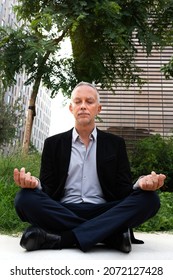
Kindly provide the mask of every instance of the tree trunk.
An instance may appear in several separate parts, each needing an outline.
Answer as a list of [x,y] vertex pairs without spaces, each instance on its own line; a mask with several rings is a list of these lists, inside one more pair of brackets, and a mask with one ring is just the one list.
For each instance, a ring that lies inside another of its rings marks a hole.
[[[37,75],[37,76],[34,83],[30,101],[29,103],[28,112],[25,125],[24,138],[23,140],[22,151],[25,154],[27,154],[29,150],[29,147],[32,130],[33,122],[34,118],[36,115],[35,104],[38,92],[40,86],[43,73],[42,69],[49,57],[51,53],[50,51],[47,51],[44,56],[43,59],[38,68]],[[54,45],[58,45],[59,43],[64,37],[67,31],[66,29],[61,35],[61,36],[56,39],[54,39]]]
[[25,128],[23,142],[22,149],[22,153],[27,154],[28,154],[30,141],[32,130],[33,122],[34,118],[36,115],[36,110],[35,106],[36,100],[38,93],[41,81],[41,75],[38,75],[33,86],[33,87],[30,100],[29,102],[28,111],[25,124]]
[[33,121],[36,114],[35,111],[35,99],[31,98],[29,102],[28,112],[27,115],[26,119],[24,135],[23,142],[22,151],[24,154],[28,154],[30,141],[32,131]]

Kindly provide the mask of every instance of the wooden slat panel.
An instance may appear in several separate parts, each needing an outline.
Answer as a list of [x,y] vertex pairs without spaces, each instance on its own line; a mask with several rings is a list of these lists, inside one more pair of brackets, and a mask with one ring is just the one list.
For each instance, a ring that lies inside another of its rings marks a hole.
[[147,79],[147,81],[140,92],[138,86],[131,86],[130,88],[122,87],[114,88],[116,94],[99,88],[101,102],[103,107],[102,111],[99,116],[102,120],[102,122],[97,121],[97,126],[102,129],[119,135],[123,136],[127,142],[128,148],[133,148],[136,141],[141,138],[149,135],[158,133],[165,137],[172,134],[173,130],[173,79],[169,80],[166,80],[160,71],[160,67],[164,64],[168,62],[173,53],[173,49],[170,47],[165,48],[161,53],[157,50],[153,50],[152,54],[148,58],[139,45],[139,51],[136,60],[136,64],[144,70],[141,77]]

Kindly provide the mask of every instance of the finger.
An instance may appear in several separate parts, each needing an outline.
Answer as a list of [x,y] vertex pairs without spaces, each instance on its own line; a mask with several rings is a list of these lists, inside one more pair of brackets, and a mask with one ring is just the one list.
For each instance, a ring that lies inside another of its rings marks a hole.
[[159,176],[155,174],[156,175],[152,175],[151,180],[151,184],[153,188],[153,189],[157,189],[159,185]]
[[146,190],[152,190],[156,188],[157,186],[157,182],[153,181],[152,178],[148,178],[150,179],[147,179],[146,184]]
[[146,184],[146,177],[148,176],[145,176],[139,179],[139,185],[142,189]]
[[33,176],[31,176],[31,186],[29,187],[34,188],[36,188],[38,185],[38,180]]
[[23,166],[20,170],[20,185],[24,187],[25,183],[25,169]]
[[153,186],[157,189],[159,189],[162,185],[163,187],[164,181],[166,177],[164,174],[157,174],[153,171],[150,173],[152,174]]
[[29,172],[28,171],[25,175],[25,179],[24,186],[27,188],[29,188],[31,184],[31,173]]
[[152,171],[151,174],[151,179],[153,183],[153,190],[155,190],[159,188],[159,176],[160,175],[156,174],[156,172]]
[[37,187],[38,183],[38,181],[33,175],[32,177],[30,172],[27,172],[25,176],[25,186],[24,184],[25,188],[33,188],[33,189]]
[[162,187],[164,185],[164,181],[166,178],[167,177],[163,174],[160,174],[158,178],[158,188]]
[[157,176],[156,172],[154,171],[152,171],[151,174],[153,176]]
[[149,188],[150,186],[149,175],[147,175],[145,176],[139,180],[139,186],[142,187],[140,188],[144,190]]
[[152,176],[151,175],[148,175],[144,176],[141,180],[141,189],[151,191],[156,189],[156,186],[157,182],[153,182]]
[[20,176],[20,173],[18,169],[16,168],[15,168],[13,173],[13,177],[16,184],[19,185],[20,185],[20,178],[19,180]]

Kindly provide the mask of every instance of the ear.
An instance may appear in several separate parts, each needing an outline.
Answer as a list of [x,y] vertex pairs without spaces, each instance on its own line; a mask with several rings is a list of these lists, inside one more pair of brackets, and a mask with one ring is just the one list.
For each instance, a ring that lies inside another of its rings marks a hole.
[[98,108],[98,115],[101,111],[102,107],[99,103]]
[[72,114],[73,114],[73,107],[71,102],[69,105],[69,109]]

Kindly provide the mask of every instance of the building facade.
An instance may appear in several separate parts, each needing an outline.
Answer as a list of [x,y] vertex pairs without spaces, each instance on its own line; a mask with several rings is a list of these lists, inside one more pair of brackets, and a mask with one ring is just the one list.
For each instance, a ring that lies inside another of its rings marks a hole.
[[[51,116],[51,99],[48,90],[43,87],[40,87],[36,102],[36,116],[35,116],[32,130],[31,141],[37,150],[41,152],[45,138],[49,137],[49,131]],[[15,101],[19,99],[21,100],[22,105],[25,117],[21,121],[21,126],[18,130],[18,138],[22,144],[24,133],[25,121],[27,114],[29,99],[31,94],[32,86],[25,86],[24,84],[27,79],[25,72],[24,72],[16,76],[16,85],[12,87],[8,88],[8,89],[5,95],[5,102],[11,105],[14,105]],[[15,15],[13,12],[13,6],[17,4],[17,0],[0,0],[0,26],[10,26],[14,27],[16,20]]]
[[107,90],[99,89],[100,93],[101,102],[103,106],[102,111],[99,116],[101,118],[101,122],[97,120],[97,125],[102,129],[119,135],[124,137],[129,148],[133,148],[137,140],[153,134],[159,134],[165,137],[173,134],[173,79],[166,80],[160,69],[164,64],[168,62],[173,53],[173,48],[168,47],[161,51],[153,50],[149,58],[139,45],[138,46],[138,53],[136,57],[136,63],[143,71],[141,75],[145,82],[141,89],[136,85],[134,85],[128,88],[124,87],[116,87],[114,93]]

